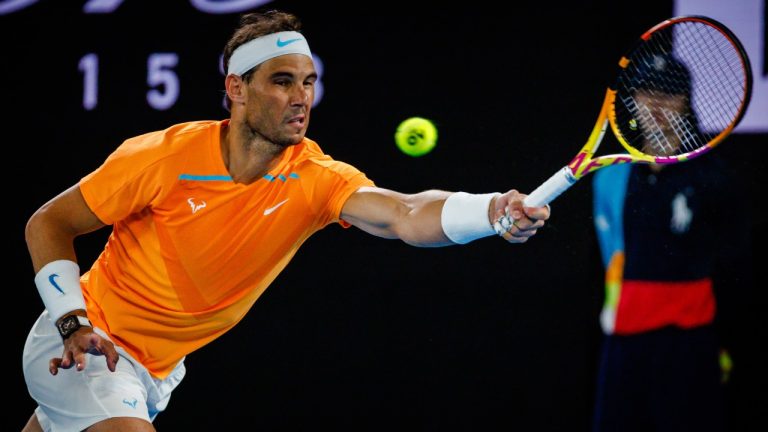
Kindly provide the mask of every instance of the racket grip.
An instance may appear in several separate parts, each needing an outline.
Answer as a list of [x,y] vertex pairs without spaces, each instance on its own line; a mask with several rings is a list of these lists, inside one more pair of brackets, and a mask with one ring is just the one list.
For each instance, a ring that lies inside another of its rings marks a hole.
[[570,167],[566,166],[554,174],[546,181],[538,187],[524,199],[523,204],[528,207],[541,207],[547,205],[562,193],[576,183],[577,179],[574,175]]

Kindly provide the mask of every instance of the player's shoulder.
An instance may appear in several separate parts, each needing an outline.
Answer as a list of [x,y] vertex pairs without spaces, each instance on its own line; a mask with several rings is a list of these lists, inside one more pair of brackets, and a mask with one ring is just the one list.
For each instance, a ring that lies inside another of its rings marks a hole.
[[297,146],[298,151],[295,155],[297,162],[302,163],[317,164],[321,164],[321,165],[332,162],[336,162],[330,155],[326,154],[314,140],[305,137]]
[[309,138],[304,137],[301,143],[299,143],[302,153],[303,153],[309,156],[324,155],[325,157],[325,154],[317,142]]
[[315,141],[306,137],[299,145],[301,149],[298,163],[306,169],[313,170],[318,170],[336,173],[346,176],[357,174],[361,172],[356,167],[346,162],[334,159],[331,155],[325,153]]
[[135,145],[146,145],[144,146],[158,145],[164,143],[171,144],[177,141],[193,139],[198,136],[211,134],[220,127],[221,121],[205,120],[200,121],[193,121],[175,124],[166,128],[145,133],[126,140],[126,143],[131,143]]
[[159,155],[167,155],[172,154],[186,147],[191,143],[204,143],[213,138],[219,129],[221,122],[212,120],[204,120],[200,121],[193,121],[175,124],[164,129],[149,132],[126,139],[117,151],[125,154],[148,153],[155,153]]

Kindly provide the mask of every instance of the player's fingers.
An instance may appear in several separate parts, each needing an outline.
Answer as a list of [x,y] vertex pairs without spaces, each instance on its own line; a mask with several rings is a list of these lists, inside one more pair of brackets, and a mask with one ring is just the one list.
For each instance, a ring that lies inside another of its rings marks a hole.
[[511,243],[523,243],[527,241],[529,237],[530,236],[524,235],[520,235],[520,232],[515,233],[511,232],[508,232],[501,236],[508,242]]
[[533,220],[541,220],[543,221],[549,219],[551,212],[551,208],[549,204],[542,207],[526,207],[523,209],[527,217]]
[[116,365],[119,359],[119,356],[112,342],[93,332],[89,339],[89,347],[88,352],[92,354],[104,355],[106,359],[107,365],[110,371],[114,372],[116,369]]
[[49,372],[53,375],[55,376],[58,372],[58,370],[61,364],[62,360],[61,358],[54,358],[50,360],[49,365]]
[[514,225],[518,230],[523,231],[529,231],[533,230],[534,231],[539,228],[543,227],[545,222],[543,220],[539,220],[527,218],[523,218],[515,221]]
[[505,214],[497,219],[493,226],[494,229],[498,235],[509,241],[516,241],[516,238],[521,237],[527,238],[534,234],[536,229],[543,225],[543,221],[532,221],[526,218],[517,220],[513,219],[511,214]]
[[64,369],[68,369],[72,366],[74,362],[73,359],[73,355],[71,351],[71,350],[65,348],[63,355],[59,364],[59,367]]
[[73,364],[77,371],[83,371],[87,363],[86,354],[95,352],[94,343],[94,336],[98,339],[98,335],[93,334],[86,336],[77,333],[71,336],[71,340],[67,341],[66,347],[69,348],[65,355],[65,359],[62,365],[67,364],[70,368]]
[[517,221],[507,222],[503,222],[500,219],[494,227],[499,235],[505,240],[511,243],[523,243],[536,232],[534,231],[525,231],[521,230],[515,225]]
[[512,225],[514,229],[511,229],[510,232],[513,236],[518,237],[531,237],[536,231],[538,222],[525,218],[513,221]]
[[77,371],[81,371],[85,369],[87,361],[86,360],[86,356],[87,352],[81,351],[79,352],[73,356],[75,367]]
[[514,220],[518,220],[524,217],[526,215],[523,211],[522,203],[518,202],[516,204],[512,203],[506,208],[506,213],[510,218]]
[[114,345],[111,341],[101,338],[98,348],[101,353],[106,357],[106,360],[109,370],[113,372],[116,370],[116,365],[119,359],[119,355],[114,347]]
[[499,236],[503,236],[506,233],[510,232],[514,227],[515,220],[507,213],[497,217],[496,221],[493,225],[494,230]]
[[119,356],[116,351],[115,352],[114,348],[112,353],[106,355],[107,366],[111,372],[115,372],[116,370],[116,366],[119,359]]

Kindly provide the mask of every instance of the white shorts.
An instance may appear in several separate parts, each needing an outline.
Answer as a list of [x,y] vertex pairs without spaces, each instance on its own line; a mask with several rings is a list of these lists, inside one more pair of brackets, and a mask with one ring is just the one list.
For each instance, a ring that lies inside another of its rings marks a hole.
[[[23,352],[23,370],[29,393],[38,404],[35,413],[44,431],[80,431],[100,421],[115,417],[137,417],[151,422],[168,404],[172,391],[182,380],[186,371],[182,360],[165,380],[154,379],[149,372],[123,349],[115,344],[120,357],[115,372],[108,371],[106,357],[87,354],[85,370],[79,372],[73,367],[69,369],[60,369],[56,377],[49,373],[49,363],[52,358],[62,356],[63,343],[46,309],[40,316],[29,333]],[[96,327],[97,332],[103,337],[108,336]]]

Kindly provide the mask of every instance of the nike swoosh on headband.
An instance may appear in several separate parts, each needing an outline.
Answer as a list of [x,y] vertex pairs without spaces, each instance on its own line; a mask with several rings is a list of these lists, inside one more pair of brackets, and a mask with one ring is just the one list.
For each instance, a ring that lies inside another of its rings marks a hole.
[[290,44],[298,41],[301,40],[300,38],[290,39],[283,41],[282,41],[278,38],[276,42],[277,47],[284,47]]

